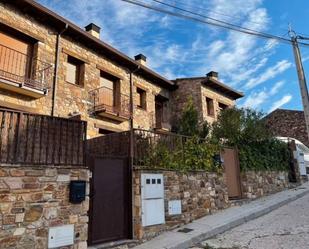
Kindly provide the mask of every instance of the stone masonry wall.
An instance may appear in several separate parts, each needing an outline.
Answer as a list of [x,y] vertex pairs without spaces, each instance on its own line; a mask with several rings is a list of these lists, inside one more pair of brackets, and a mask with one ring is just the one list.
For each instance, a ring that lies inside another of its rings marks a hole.
[[[202,84],[201,89],[202,109],[203,119],[210,123],[212,123],[217,120],[219,113],[220,113],[219,102],[226,105],[230,107],[235,105],[235,101],[232,99],[228,97],[223,95],[223,94],[216,91]],[[211,116],[207,115],[207,108],[206,97],[213,99],[214,103],[214,116]]]
[[[173,171],[159,171],[135,170],[133,178],[134,200],[134,234],[138,239],[145,240],[157,235],[163,231],[168,230],[182,224],[185,224],[221,209],[229,207],[228,194],[224,175],[219,175],[215,173],[199,172],[191,172],[185,173]],[[141,208],[141,173],[161,173],[164,175],[165,201],[165,214],[166,224],[146,227],[142,227]],[[171,216],[168,213],[168,200],[181,200],[182,208],[182,214]]]
[[[200,121],[206,121],[212,124],[216,120],[220,111],[219,106],[219,102],[224,104],[228,106],[235,106],[235,101],[221,93],[203,85],[201,82],[207,78],[201,77],[199,78],[177,79],[176,81],[178,86],[177,90],[172,93],[172,102],[174,118],[173,123],[175,124],[180,117],[180,115],[188,100],[191,97],[195,106],[198,110],[199,116]],[[207,110],[206,97],[213,99],[214,103],[214,116],[207,116]]]
[[74,246],[69,246],[64,248],[87,249],[87,229],[88,218],[87,213],[89,206],[89,196],[85,201],[80,204],[71,204],[69,201],[69,184],[70,180],[87,180],[87,195],[89,195],[89,171],[85,169],[43,168],[33,167],[10,167],[0,166],[0,248],[4,249],[8,248],[13,249],[46,249],[48,241],[48,228],[50,227],[68,224],[74,224],[74,231],[75,235],[74,242]]
[[288,172],[282,171],[247,171],[245,172],[241,172],[241,178],[243,197],[246,198],[253,199],[277,192],[287,189],[290,185],[288,177]]

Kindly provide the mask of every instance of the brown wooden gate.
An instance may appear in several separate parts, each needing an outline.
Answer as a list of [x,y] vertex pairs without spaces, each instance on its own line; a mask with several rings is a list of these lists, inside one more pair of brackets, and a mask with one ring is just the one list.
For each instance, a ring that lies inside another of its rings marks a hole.
[[112,241],[131,238],[131,176],[128,165],[128,160],[123,158],[94,158],[89,161],[92,172],[90,211],[89,243],[90,244],[97,244]]
[[235,199],[240,198],[241,198],[242,194],[241,190],[240,169],[239,164],[238,153],[236,149],[230,148],[224,148],[224,149],[221,153],[224,163],[224,167],[226,176],[226,180],[229,198]]

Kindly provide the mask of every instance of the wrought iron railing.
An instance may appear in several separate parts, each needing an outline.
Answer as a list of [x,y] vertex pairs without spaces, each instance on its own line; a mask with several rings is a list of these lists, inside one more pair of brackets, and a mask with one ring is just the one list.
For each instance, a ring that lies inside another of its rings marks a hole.
[[29,56],[20,52],[0,44],[0,78],[8,81],[29,87],[38,90],[42,91],[46,91],[49,87],[49,82],[51,78],[52,74],[52,66],[49,64],[40,60],[35,57]]
[[113,89],[112,89],[105,87],[100,87],[89,92],[90,101],[92,105],[92,111],[96,113],[103,112],[107,112],[120,116],[128,118],[130,117],[130,103],[129,96],[124,94],[119,93]]
[[0,163],[11,164],[42,165],[54,165],[81,166],[85,166],[85,151],[86,129],[87,123],[83,121],[72,120],[63,118],[40,115],[18,112],[4,109],[0,109]]

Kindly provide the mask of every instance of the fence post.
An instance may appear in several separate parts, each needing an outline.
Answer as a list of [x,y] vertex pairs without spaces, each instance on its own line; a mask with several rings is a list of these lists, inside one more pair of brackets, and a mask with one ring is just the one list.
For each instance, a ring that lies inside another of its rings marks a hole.
[[16,163],[18,163],[18,161],[17,157],[19,154],[20,138],[20,130],[22,125],[23,119],[23,113],[18,113],[17,117],[18,117],[17,123],[17,127],[15,137],[16,135],[16,141],[14,151],[14,160],[12,160]]

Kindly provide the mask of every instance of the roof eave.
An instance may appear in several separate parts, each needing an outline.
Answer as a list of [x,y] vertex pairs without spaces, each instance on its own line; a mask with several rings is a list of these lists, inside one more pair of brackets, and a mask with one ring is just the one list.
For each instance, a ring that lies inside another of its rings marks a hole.
[[[236,100],[240,98],[244,97],[244,93],[237,91],[226,85],[216,80],[208,78],[207,78],[201,83],[207,86],[211,87],[216,90]],[[209,84],[210,82],[211,84],[211,85]]]
[[56,25],[55,27],[60,29],[68,25],[67,34],[73,33],[74,35],[78,35],[86,41],[87,39],[87,44],[96,45],[106,53],[111,54],[114,60],[123,65],[124,65],[131,71],[135,70],[140,65],[140,71],[136,73],[144,72],[146,76],[157,84],[161,86],[169,89],[173,89],[175,84],[171,81],[156,73],[150,69],[146,67],[142,66],[137,62],[131,58],[114,48],[108,44],[93,36],[73,23],[69,21],[52,11],[38,3],[32,0],[24,0],[10,1],[6,0],[9,4],[13,4],[19,6],[22,4],[26,5],[31,8],[33,8],[40,13],[44,14],[44,17],[52,20]]

